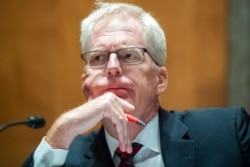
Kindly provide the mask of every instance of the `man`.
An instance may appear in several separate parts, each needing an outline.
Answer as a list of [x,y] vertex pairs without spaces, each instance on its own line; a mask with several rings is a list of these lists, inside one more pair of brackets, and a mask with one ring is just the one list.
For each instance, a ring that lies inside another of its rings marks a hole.
[[[82,58],[86,63],[85,72],[82,76],[82,88],[88,102],[76,108],[61,115],[55,122],[49,130],[34,153],[28,159],[23,166],[64,166],[105,167],[133,165],[143,167],[183,167],[237,167],[250,166],[250,119],[242,107],[202,109],[197,111],[178,112],[174,111],[166,111],[160,107],[159,96],[167,86],[168,75],[165,67],[166,45],[164,32],[155,19],[150,15],[137,6],[120,3],[100,3],[98,9],[84,19],[81,25],[81,42],[83,51]],[[132,115],[147,124],[143,126],[131,122],[128,115]],[[102,125],[100,130],[87,134],[86,133],[101,121]],[[135,156],[131,145],[137,145]]]

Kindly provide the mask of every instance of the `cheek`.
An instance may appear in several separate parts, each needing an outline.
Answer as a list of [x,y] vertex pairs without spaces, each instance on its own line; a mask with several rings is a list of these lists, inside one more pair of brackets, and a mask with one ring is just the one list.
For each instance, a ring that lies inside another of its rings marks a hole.
[[84,94],[87,99],[90,97],[90,91],[89,87],[91,78],[87,77],[87,79],[86,77],[84,81],[83,79],[82,85],[82,89]]
[[136,79],[133,81],[137,83],[136,84],[138,88],[141,92],[140,92],[142,96],[150,93],[151,95],[155,93],[156,93],[157,84],[158,80],[157,75],[154,70],[149,70],[150,69],[146,70],[142,70],[134,72],[134,74],[133,78]]
[[93,91],[90,90],[93,90],[92,87],[95,87],[95,83],[97,83],[94,81],[98,80],[98,73],[90,72],[85,72],[87,73],[83,75],[82,78],[82,89],[84,94],[86,98],[92,98],[93,96]]

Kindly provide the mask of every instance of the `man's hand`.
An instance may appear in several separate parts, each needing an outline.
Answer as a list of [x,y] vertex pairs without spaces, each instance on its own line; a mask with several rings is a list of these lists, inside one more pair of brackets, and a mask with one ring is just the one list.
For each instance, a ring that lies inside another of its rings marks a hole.
[[122,99],[118,97],[112,93],[107,93],[93,100],[89,100],[87,103],[80,106],[61,115],[55,122],[52,126],[47,133],[46,137],[46,141],[50,144],[52,148],[64,149],[68,149],[71,143],[77,135],[82,134],[87,132],[97,124],[104,118],[110,120],[110,125],[116,130],[119,142],[119,147],[121,151],[125,151],[129,153],[132,151],[131,142],[129,135],[128,128],[128,121],[124,113],[129,113],[134,110],[134,106]]

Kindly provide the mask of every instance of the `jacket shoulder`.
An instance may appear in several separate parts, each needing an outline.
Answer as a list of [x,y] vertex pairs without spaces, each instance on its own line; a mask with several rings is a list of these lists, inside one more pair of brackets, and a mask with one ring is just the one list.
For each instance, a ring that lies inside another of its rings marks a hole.
[[215,108],[207,108],[191,110],[186,110],[182,112],[178,111],[171,111],[171,112],[185,122],[192,121],[192,122],[195,120],[199,122],[201,122],[206,121],[203,123],[208,123],[210,124],[217,121],[234,121],[235,123],[239,123],[239,121],[246,118],[248,119],[249,116],[243,107],[233,106],[232,107],[220,108],[219,107]]
[[[241,155],[242,156],[237,158],[239,159],[243,158],[245,164],[250,165],[250,116],[243,107],[232,106],[234,107],[220,108],[208,108],[193,110],[187,110],[183,112],[175,111],[171,111],[181,122],[187,126],[188,130],[188,134],[190,138],[196,142],[196,147],[202,148],[200,154],[202,154],[207,151],[211,150],[211,152],[215,150],[225,151],[224,154],[232,155],[237,156]],[[230,145],[230,147],[227,146]]]

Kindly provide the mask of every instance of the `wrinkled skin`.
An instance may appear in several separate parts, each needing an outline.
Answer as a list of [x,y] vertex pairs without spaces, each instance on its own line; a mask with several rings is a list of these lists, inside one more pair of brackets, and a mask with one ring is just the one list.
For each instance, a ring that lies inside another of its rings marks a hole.
[[[146,123],[156,114],[159,106],[159,96],[165,89],[167,85],[167,71],[165,67],[157,67],[146,51],[143,63],[132,65],[125,65],[120,63],[115,53],[111,54],[107,66],[100,68],[96,68],[86,67],[85,72],[82,76],[82,88],[88,102],[80,106],[61,115],[49,130],[46,136],[46,141],[54,148],[68,149],[69,145],[77,135],[85,133],[101,121],[110,135],[118,139],[120,149],[129,153],[132,151],[131,142],[142,129],[144,127],[131,123],[129,123],[124,113],[128,113],[138,118]],[[100,49],[110,51],[115,51],[121,48],[134,46],[139,47],[144,47],[143,34],[143,29],[139,22],[133,17],[125,16],[121,14],[112,14],[98,22],[94,27],[91,34],[90,43],[90,50],[95,50]]]

